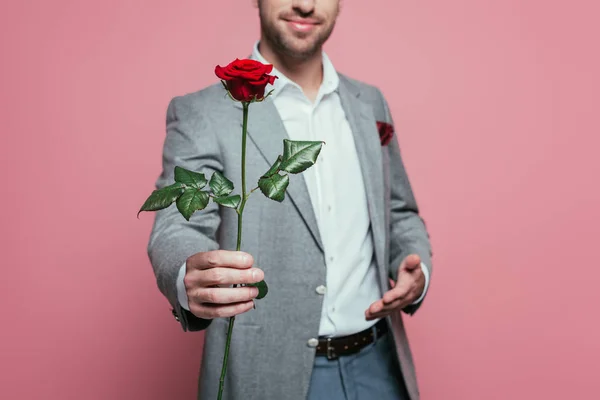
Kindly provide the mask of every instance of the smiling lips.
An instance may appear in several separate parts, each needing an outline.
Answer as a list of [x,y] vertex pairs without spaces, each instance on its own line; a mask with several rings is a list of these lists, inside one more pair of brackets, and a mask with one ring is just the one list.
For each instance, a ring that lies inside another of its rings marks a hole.
[[313,29],[319,24],[315,21],[306,19],[299,19],[297,20],[286,20],[289,26],[294,30],[301,32],[307,32]]

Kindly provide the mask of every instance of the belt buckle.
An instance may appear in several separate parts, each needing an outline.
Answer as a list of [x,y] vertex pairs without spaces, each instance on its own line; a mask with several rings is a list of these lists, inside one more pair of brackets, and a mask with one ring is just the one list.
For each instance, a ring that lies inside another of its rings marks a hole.
[[331,338],[327,338],[327,359],[330,360],[334,360],[338,358],[338,356],[335,352],[335,350],[333,346],[331,346]]

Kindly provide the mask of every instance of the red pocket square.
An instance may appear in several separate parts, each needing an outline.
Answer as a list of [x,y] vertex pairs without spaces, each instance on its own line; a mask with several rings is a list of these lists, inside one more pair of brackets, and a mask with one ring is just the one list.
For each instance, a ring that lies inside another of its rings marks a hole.
[[381,145],[384,146],[388,145],[391,140],[393,137],[394,133],[394,129],[392,125],[390,124],[385,122],[377,121],[377,128],[379,133]]

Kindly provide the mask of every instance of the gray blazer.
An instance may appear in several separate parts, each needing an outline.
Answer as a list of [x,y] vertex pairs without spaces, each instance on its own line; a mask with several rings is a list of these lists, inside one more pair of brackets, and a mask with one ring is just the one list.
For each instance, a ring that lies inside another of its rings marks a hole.
[[[270,291],[266,298],[257,302],[257,308],[236,318],[224,395],[225,399],[278,399],[301,400],[306,398],[316,350],[307,345],[307,340],[318,336],[323,297],[315,293],[315,288],[325,282],[326,274],[323,247],[304,178],[300,175],[292,175],[285,200],[278,204],[258,193],[249,198],[244,214],[242,250],[255,256],[255,265],[263,269]],[[386,146],[381,145],[375,121],[393,122],[385,99],[377,88],[340,75],[339,95],[354,136],[366,187],[376,261],[381,286],[387,291],[390,277],[395,279],[400,261],[410,253],[418,253],[428,268],[432,267],[429,237],[417,207],[395,138]],[[206,330],[201,377],[199,381],[199,399],[216,399],[227,325],[227,319],[203,320],[182,309],[177,300],[176,279],[179,268],[191,254],[220,248],[234,250],[236,245],[237,215],[233,209],[221,208],[212,201],[206,209],[195,213],[187,223],[174,206],[157,212],[148,247],[148,252],[160,290],[167,298],[184,330]],[[197,92],[173,99],[168,107],[166,136],[163,155],[163,171],[156,183],[157,189],[173,183],[173,172],[176,165],[210,175],[218,169],[234,182],[236,193],[240,190],[241,127],[242,116],[241,105],[230,101],[220,83]],[[254,185],[282,151],[286,131],[272,100],[250,105],[247,150],[247,185]],[[402,320],[399,314],[386,318],[392,329],[403,376],[412,400],[417,400],[419,395],[413,362]],[[414,313],[421,304],[403,310],[409,314]]]

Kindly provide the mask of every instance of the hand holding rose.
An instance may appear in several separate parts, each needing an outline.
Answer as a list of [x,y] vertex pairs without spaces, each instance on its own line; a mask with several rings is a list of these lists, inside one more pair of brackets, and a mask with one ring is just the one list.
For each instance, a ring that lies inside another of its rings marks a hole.
[[197,253],[187,259],[184,281],[190,311],[199,318],[208,319],[229,317],[229,321],[217,400],[222,399],[233,327],[236,315],[246,312],[253,308],[255,298],[260,299],[267,295],[268,290],[263,271],[253,267],[253,258],[249,254],[241,252],[243,217],[244,208],[251,194],[258,188],[267,197],[277,202],[283,202],[289,182],[289,174],[300,174],[315,164],[324,142],[283,140],[283,152],[266,172],[258,178],[258,186],[248,192],[246,182],[246,149],[249,105],[264,101],[272,92],[265,94],[266,86],[275,82],[276,76],[270,74],[274,66],[247,59],[242,60],[236,59],[225,67],[215,66],[215,74],[220,78],[226,94],[233,100],[242,103],[241,166],[241,194],[232,194],[235,184],[220,171],[215,170],[210,180],[202,173],[175,166],[174,177],[175,183],[153,191],[138,212],[162,210],[175,203],[182,216],[189,221],[195,212],[205,209],[211,200],[222,207],[235,209],[238,216],[237,240],[236,251],[221,250]]
[[209,319],[231,317],[253,309],[255,299],[259,293],[258,288],[249,286],[241,287],[220,287],[220,285],[227,286],[238,284],[248,284],[260,282],[264,279],[264,271],[253,267],[253,258],[250,254],[236,251],[216,250],[214,251],[197,253],[188,258],[186,262],[186,272],[184,280],[190,311],[199,318]]

